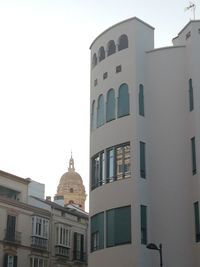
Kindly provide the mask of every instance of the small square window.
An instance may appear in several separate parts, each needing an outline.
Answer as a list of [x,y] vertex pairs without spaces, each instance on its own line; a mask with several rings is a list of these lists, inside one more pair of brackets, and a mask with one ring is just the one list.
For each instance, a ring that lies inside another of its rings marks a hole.
[[103,75],[103,79],[106,79],[108,77],[108,73],[106,71]]
[[122,66],[120,65],[116,67],[116,73],[118,73],[122,71]]
[[94,85],[95,87],[98,83],[98,80],[96,78],[94,81]]

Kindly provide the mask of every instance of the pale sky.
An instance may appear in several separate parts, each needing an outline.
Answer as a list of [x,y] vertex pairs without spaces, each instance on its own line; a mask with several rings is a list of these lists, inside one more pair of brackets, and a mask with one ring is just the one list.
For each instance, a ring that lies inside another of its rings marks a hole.
[[[61,176],[67,169],[70,156],[72,150],[76,171],[82,176],[87,193],[89,195],[89,108],[90,74],[90,52],[89,47],[92,42],[102,31],[116,23],[131,17],[136,16],[155,28],[155,47],[171,45],[171,41],[178,33],[193,17],[192,11],[185,12],[184,9],[189,5],[189,1],[183,0],[150,0],[31,0],[0,0],[0,132],[0,169],[24,178],[29,177],[46,185],[46,195],[54,196]],[[196,18],[199,19],[200,2],[196,0]]]

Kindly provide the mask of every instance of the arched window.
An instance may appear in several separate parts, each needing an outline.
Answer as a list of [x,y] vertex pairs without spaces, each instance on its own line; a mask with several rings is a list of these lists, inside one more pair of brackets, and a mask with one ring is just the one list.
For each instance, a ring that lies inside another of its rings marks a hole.
[[193,94],[193,90],[192,79],[189,79],[189,111],[192,111],[194,108],[194,103]]
[[105,50],[103,46],[99,48],[98,57],[99,55],[99,62],[103,60],[104,58],[105,60]]
[[97,64],[97,57],[95,52],[92,59],[92,67],[95,67]]
[[107,102],[106,106],[107,104],[106,109],[106,120],[107,122],[112,120],[115,119],[115,93],[114,89],[110,89],[107,93]]
[[141,83],[139,86],[139,115],[144,116],[144,93],[143,86]]
[[99,127],[103,125],[104,123],[104,98],[102,94],[101,94],[98,99],[97,115],[97,127]]
[[128,48],[128,39],[127,35],[124,34],[120,36],[119,39],[118,47],[118,51]]
[[129,115],[129,97],[128,86],[127,84],[123,84],[119,87],[118,96],[118,118],[121,117],[128,115]]
[[91,130],[95,129],[95,99],[92,103],[91,114]]
[[116,46],[114,40],[110,40],[108,43],[107,48],[107,56],[109,56],[115,53],[116,51]]

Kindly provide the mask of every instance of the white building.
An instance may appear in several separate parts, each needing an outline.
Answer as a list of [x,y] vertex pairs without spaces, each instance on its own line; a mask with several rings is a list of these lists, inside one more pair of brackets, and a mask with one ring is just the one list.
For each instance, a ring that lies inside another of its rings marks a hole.
[[95,39],[91,46],[91,125],[90,148],[91,168],[90,191],[90,228],[89,267],[152,267],[159,266],[159,255],[158,251],[146,249],[146,244],[151,243],[163,245],[163,267],[195,267],[200,266],[200,225],[199,217],[200,181],[198,165],[200,157],[200,21],[190,21],[173,40],[173,46],[158,49],[154,49],[154,28],[137,18],[132,18],[114,25],[105,31]]

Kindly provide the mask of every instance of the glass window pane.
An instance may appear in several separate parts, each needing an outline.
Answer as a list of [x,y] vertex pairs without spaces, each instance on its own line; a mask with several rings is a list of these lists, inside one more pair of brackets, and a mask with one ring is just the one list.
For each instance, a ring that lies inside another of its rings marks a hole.
[[107,247],[114,246],[115,244],[115,210],[113,209],[106,212],[106,241],[106,243]]
[[114,89],[110,89],[107,94],[107,103],[106,116],[106,120],[107,122],[112,120],[115,119],[115,94]]
[[91,220],[91,251],[97,250],[98,249],[102,249],[104,246],[104,212],[97,214],[92,217]]
[[118,98],[118,117],[120,117],[124,116],[129,115],[129,97],[128,88],[127,84],[122,84],[119,89]]
[[112,149],[107,150],[107,182],[111,182],[114,181],[114,148],[110,148]]

